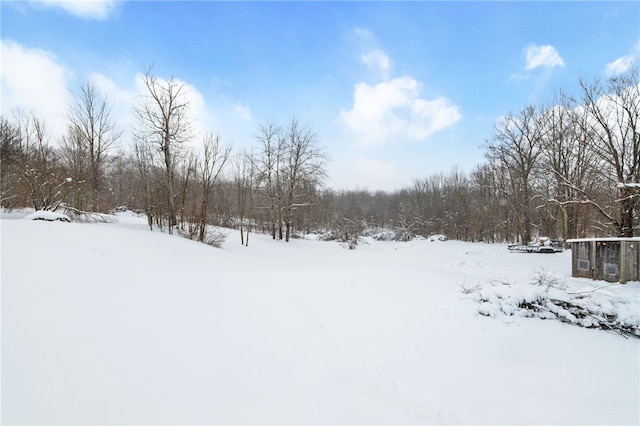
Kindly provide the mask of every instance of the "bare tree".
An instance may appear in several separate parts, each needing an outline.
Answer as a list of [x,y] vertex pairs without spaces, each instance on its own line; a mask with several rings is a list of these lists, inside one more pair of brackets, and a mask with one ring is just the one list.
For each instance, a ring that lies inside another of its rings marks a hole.
[[91,193],[91,210],[100,211],[100,194],[105,177],[106,168],[113,159],[109,155],[122,133],[116,126],[111,117],[112,105],[105,96],[98,89],[94,83],[88,81],[76,95],[67,115],[69,122],[69,136],[71,144],[76,145],[74,150],[76,155],[82,151],[86,158],[87,168],[86,177]]
[[139,124],[136,133],[138,139],[152,145],[160,153],[164,166],[167,191],[167,218],[169,233],[173,234],[173,227],[177,224],[175,200],[176,195],[175,186],[175,179],[178,156],[182,144],[192,137],[191,123],[187,115],[189,105],[186,95],[185,85],[172,77],[169,81],[162,80],[153,75],[150,68],[143,76],[143,83],[148,91],[134,111]]
[[509,175],[510,187],[509,195],[512,208],[516,214],[519,239],[523,242],[531,241],[532,183],[534,171],[538,164],[538,157],[540,156],[545,127],[540,124],[540,116],[534,106],[528,106],[519,113],[506,115],[495,127],[493,139],[487,146],[487,156],[491,159],[497,160],[504,165]]
[[587,212],[582,201],[586,196],[590,199],[596,196],[599,190],[595,169],[593,152],[589,147],[588,135],[584,130],[586,116],[581,109],[576,106],[574,101],[562,94],[553,101],[551,106],[541,113],[545,116],[541,123],[546,127],[543,150],[543,169],[553,177],[551,188],[548,192],[540,195],[545,199],[547,204],[559,207],[562,218],[562,236],[567,239],[575,238],[584,233],[589,221]]
[[65,201],[72,184],[72,179],[66,173],[57,154],[49,142],[46,126],[44,121],[32,114],[20,116],[20,128],[21,138],[27,157],[27,161],[21,174],[21,178],[26,185],[25,191],[28,191],[31,204],[35,210],[55,210]]
[[144,194],[141,190],[142,186],[140,185],[139,174],[134,156],[134,151],[123,150],[114,156],[115,160],[109,169],[107,175],[107,184],[109,188],[109,207],[117,209],[138,209],[143,207]]
[[192,238],[197,232],[197,224],[195,223],[195,205],[190,209],[187,208],[187,202],[189,197],[194,204],[193,196],[194,188],[197,184],[197,178],[198,159],[196,154],[190,150],[182,156],[184,158],[179,163],[179,167],[176,174],[180,194],[180,198],[178,208],[179,216],[178,225],[180,230],[185,230],[185,225],[189,227],[189,232]]
[[640,182],[640,71],[635,68],[626,74],[609,78],[605,85],[598,81],[591,84],[581,81],[582,96],[581,101],[586,117],[584,121],[584,130],[588,136],[589,147],[599,160],[598,169],[609,183],[610,187],[617,191],[617,212],[613,213],[597,203],[592,203],[614,228],[619,236],[629,237],[634,235],[634,215],[640,199],[637,186]]
[[138,175],[143,188],[143,200],[144,210],[146,215],[149,228],[153,231],[154,215],[153,202],[151,190],[151,170],[152,164],[151,157],[152,157],[147,145],[139,141],[133,143],[133,158]]
[[256,177],[261,191],[265,196],[267,205],[262,207],[268,211],[268,218],[270,225],[270,232],[273,239],[282,239],[282,219],[283,189],[283,161],[285,153],[285,141],[283,137],[281,128],[272,122],[260,125],[258,134],[256,137],[260,145],[251,157],[252,159],[252,166],[256,173]]
[[68,202],[71,207],[81,211],[86,210],[86,191],[87,175],[88,171],[87,162],[88,157],[85,142],[77,127],[69,125],[67,129],[67,133],[62,138],[60,143],[61,147],[61,158],[68,173],[72,180],[72,188]]
[[199,175],[201,186],[201,197],[198,221],[198,241],[204,242],[206,234],[207,213],[211,195],[214,186],[223,169],[229,158],[231,150],[231,146],[222,146],[219,135],[207,134],[203,138],[203,155],[199,169]]
[[326,153],[318,146],[317,135],[312,129],[301,126],[297,120],[293,119],[287,131],[285,144],[286,148],[285,158],[287,162],[284,169],[285,193],[284,218],[285,228],[285,241],[290,241],[292,220],[298,208],[311,205],[311,197],[326,175],[325,167],[326,161]]
[[509,209],[506,185],[503,179],[505,175],[502,171],[502,166],[495,161],[490,161],[479,166],[472,172],[470,178],[473,191],[472,202],[473,214],[470,222],[476,239],[487,242],[508,241],[511,237],[511,230],[509,226],[510,209]]
[[257,181],[261,190],[265,195],[267,205],[265,207],[268,212],[272,238],[290,241],[292,226],[297,210],[311,204],[311,197],[315,192],[326,175],[325,167],[326,161],[326,156],[323,150],[319,147],[316,133],[311,129],[301,125],[293,118],[286,130],[271,122],[261,125],[257,138],[260,143],[260,147],[252,156]]
[[25,202],[25,196],[20,192],[21,174],[26,164],[26,154],[22,146],[22,137],[19,126],[15,124],[5,117],[0,115],[0,206],[9,208],[16,207],[22,207]]
[[241,244],[248,246],[251,226],[247,226],[245,236],[245,219],[251,209],[252,203],[252,197],[254,181],[254,175],[252,165],[252,161],[250,157],[247,153],[241,153],[234,158],[233,163],[232,180],[234,184],[236,194],[237,212],[240,232]]

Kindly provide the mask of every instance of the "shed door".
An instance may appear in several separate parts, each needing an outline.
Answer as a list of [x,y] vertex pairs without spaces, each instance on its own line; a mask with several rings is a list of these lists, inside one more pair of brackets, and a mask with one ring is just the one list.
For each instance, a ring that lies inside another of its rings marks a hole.
[[620,242],[615,242],[608,241],[604,242],[597,242],[596,249],[596,255],[598,266],[598,279],[605,280],[611,282],[616,282],[620,280]]
[[591,250],[592,244],[589,240],[580,242],[572,243],[572,258],[573,262],[572,273],[573,277],[594,278],[593,275],[591,261]]
[[626,276],[627,280],[632,281],[640,281],[640,244],[636,242],[630,242],[626,244]]

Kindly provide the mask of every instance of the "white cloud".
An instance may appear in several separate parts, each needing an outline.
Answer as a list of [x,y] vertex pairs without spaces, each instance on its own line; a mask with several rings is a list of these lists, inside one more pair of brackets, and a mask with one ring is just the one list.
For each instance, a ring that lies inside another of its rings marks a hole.
[[525,48],[526,62],[525,70],[532,70],[540,67],[549,68],[560,67],[564,66],[564,62],[554,47],[550,45],[536,46],[538,45],[532,45]]
[[110,15],[116,11],[118,4],[123,0],[83,0],[79,1],[73,0],[31,0],[32,3],[41,5],[47,7],[58,7],[73,15],[81,18],[101,20],[107,19]]
[[609,76],[617,75],[625,72],[630,69],[633,65],[635,61],[635,57],[631,55],[626,55],[626,56],[619,58],[612,62],[607,64],[605,68],[605,73]]
[[617,75],[625,72],[632,68],[636,62],[640,59],[640,39],[633,47],[630,53],[613,61],[613,62],[607,64],[605,68],[605,73],[609,76]]
[[360,145],[383,145],[395,139],[405,139],[415,141],[424,140],[435,133],[453,124],[462,118],[459,108],[444,97],[428,100],[420,98],[421,83],[409,76],[406,76],[379,83],[374,86],[362,82],[355,85],[353,107],[349,111],[341,110],[340,115],[341,119],[347,126],[358,134]]
[[[32,112],[38,117],[44,120],[52,139],[57,139],[66,132],[66,115],[74,94],[69,90],[70,84],[77,85],[75,77],[62,65],[58,63],[54,54],[43,50],[27,48],[13,41],[0,40],[0,55],[2,62],[0,69],[0,114],[9,116],[18,110]],[[189,105],[189,116],[193,120],[195,133],[215,132],[220,134],[226,143],[246,139],[247,128],[253,125],[254,121],[250,108],[232,99],[217,95],[211,104],[196,87],[186,82],[176,79],[176,84],[184,84],[184,96]],[[125,134],[124,143],[132,126],[136,124],[134,119],[133,110],[146,90],[143,83],[142,74],[132,75],[124,83],[114,81],[108,76],[101,73],[93,73],[88,77],[112,105],[111,118]],[[73,90],[81,90],[78,84]]]
[[108,77],[100,73],[94,73],[89,76],[89,80],[95,84],[103,93],[108,94],[108,98],[115,104],[119,104],[124,103],[132,105],[138,93],[134,91],[121,88],[120,86]]
[[384,79],[387,79],[390,69],[390,59],[383,50],[379,49],[375,49],[366,53],[361,56],[362,61],[368,66],[373,69],[381,72]]
[[111,114],[111,118],[120,130],[127,132],[133,124],[133,109],[140,95],[140,93],[134,89],[129,90],[122,87],[105,75],[98,73],[94,73],[89,76],[89,80],[93,83],[112,106]]
[[57,63],[55,55],[43,50],[26,48],[13,41],[0,40],[0,55],[2,59],[2,67],[0,67],[0,77],[2,84],[2,88],[0,96],[0,111],[4,116],[18,109],[33,113],[45,121],[47,127],[54,138],[62,135],[65,130],[65,121],[64,116],[70,100],[70,94],[67,89],[67,83],[72,74],[63,66]]

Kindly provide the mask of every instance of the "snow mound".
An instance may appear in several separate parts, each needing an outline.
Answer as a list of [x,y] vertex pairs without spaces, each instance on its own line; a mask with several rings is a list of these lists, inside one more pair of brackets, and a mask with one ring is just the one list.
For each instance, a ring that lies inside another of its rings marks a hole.
[[33,213],[29,214],[24,217],[25,220],[37,220],[54,221],[71,222],[70,218],[65,214],[48,211],[36,211]]
[[96,212],[87,212],[75,209],[67,206],[64,210],[66,215],[74,222],[79,223],[116,223],[118,220],[116,216],[111,214],[107,214]]
[[487,288],[477,287],[462,289],[466,293],[474,293],[473,298],[478,304],[477,310],[480,315],[494,318],[505,317],[517,317],[547,319],[556,319],[564,323],[590,328],[613,331],[626,337],[640,338],[640,300],[635,296],[621,294],[611,287],[607,290],[595,288],[578,291],[569,291],[562,287],[544,287],[540,285],[504,283],[494,284]]

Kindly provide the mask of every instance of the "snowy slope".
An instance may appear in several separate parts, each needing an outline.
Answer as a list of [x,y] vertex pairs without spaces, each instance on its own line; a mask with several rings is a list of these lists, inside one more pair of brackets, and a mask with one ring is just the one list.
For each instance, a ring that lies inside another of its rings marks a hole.
[[[232,230],[222,250],[146,229],[143,218],[122,215],[118,224],[84,224],[3,219],[0,223],[2,244],[2,419],[5,424],[437,424],[640,424],[640,340],[563,324],[557,321],[508,317],[489,318],[478,315],[478,305],[460,290],[461,284],[503,281],[526,283],[541,266],[562,277],[574,288],[594,285],[591,281],[570,278],[570,252],[548,255],[509,253],[505,245],[470,244],[455,241],[371,242],[351,252],[334,243],[299,240],[287,244],[252,234],[249,247],[240,246],[238,235]],[[636,301],[640,296],[640,283],[608,288]]]

